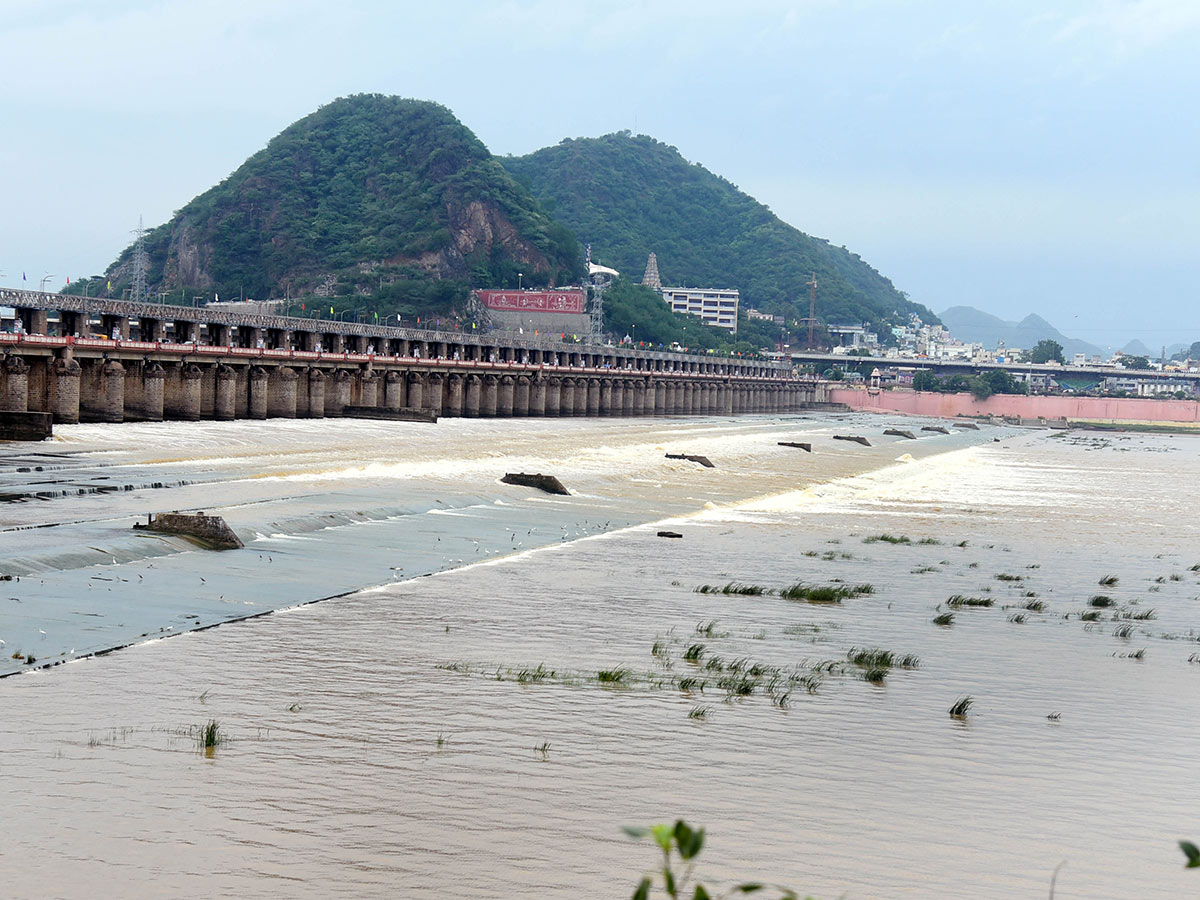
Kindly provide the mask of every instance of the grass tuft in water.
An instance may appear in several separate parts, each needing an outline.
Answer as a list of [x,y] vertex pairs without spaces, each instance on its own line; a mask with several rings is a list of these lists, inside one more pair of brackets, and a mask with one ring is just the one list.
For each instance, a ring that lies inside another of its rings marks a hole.
[[953,613],[948,612],[937,615],[933,620],[933,623],[940,626],[947,627],[952,625],[955,617]]
[[1119,577],[1115,575],[1106,575],[1099,580],[1098,584],[1101,586],[1116,586],[1119,582]]
[[1039,613],[1045,611],[1045,603],[1040,600],[1029,600],[1024,604],[1023,608],[1029,611]]
[[974,701],[970,695],[959,698],[949,709],[949,716],[957,718],[965,718]]
[[203,751],[210,753],[217,747],[228,743],[228,738],[218,721],[214,719],[209,721],[198,729],[198,741]]
[[694,720],[707,720],[711,708],[704,706],[695,706],[689,711],[688,718]]
[[1112,636],[1123,639],[1127,639],[1131,637],[1133,633],[1133,625],[1126,623],[1115,627]]
[[684,661],[694,663],[699,663],[705,652],[705,645],[702,643],[695,643],[688,646],[685,650],[683,656]]
[[1083,612],[1080,616],[1081,621],[1086,622],[1098,622],[1101,618],[1101,614],[1096,610]]
[[878,685],[883,684],[888,673],[888,669],[884,667],[873,667],[865,670],[862,674],[862,678],[867,682]]
[[1089,605],[1095,608],[1108,608],[1116,605],[1116,601],[1111,597],[1104,595],[1095,595],[1089,599]]
[[851,598],[874,593],[874,586],[869,584],[849,585],[842,584],[816,585],[806,584],[801,582],[781,590],[779,596],[786,600],[816,604],[838,604],[844,599]]
[[615,684],[623,684],[627,682],[632,675],[631,670],[625,667],[617,667],[619,668],[598,671],[597,676],[598,681],[602,683]]
[[994,576],[996,580],[1004,582],[1019,582],[1024,581],[1024,576],[1007,573],[999,573]]
[[1025,624],[1027,621],[1027,615],[1018,613],[1020,614],[1014,614],[1008,617],[1008,621],[1015,624]]
[[695,588],[694,592],[705,594],[714,594],[756,596],[770,593],[768,589],[759,585],[730,582],[723,586],[703,584]]
[[685,677],[679,681],[679,689],[683,692],[687,693],[698,692],[703,693],[705,687],[708,682],[692,677]]
[[972,597],[959,594],[955,594],[947,599],[946,604],[952,608],[991,607],[995,605],[995,600],[991,598]]
[[903,535],[898,536],[887,533],[877,535],[869,536],[863,539],[863,543],[869,544],[881,542],[897,545],[907,544],[911,544],[912,540],[908,537]]

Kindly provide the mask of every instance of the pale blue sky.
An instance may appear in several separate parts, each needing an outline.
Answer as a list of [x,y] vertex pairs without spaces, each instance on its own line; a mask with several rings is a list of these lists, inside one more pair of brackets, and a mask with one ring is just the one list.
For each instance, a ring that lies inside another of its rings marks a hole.
[[1115,0],[1108,2],[841,0],[714,2],[324,2],[269,0],[0,0],[0,189],[0,285],[62,280],[101,271],[125,245],[140,213],[151,226],[229,173],[283,127],[339,95],[374,90],[444,103],[495,152],[521,154],[565,138],[628,129],[656,136],[751,193],[793,225],[858,252],[915,299],[937,310],[960,303],[1014,318],[1036,310],[1071,335],[1101,343],[1139,338],[1150,346],[1200,339],[1196,294],[1200,271],[1200,0]]

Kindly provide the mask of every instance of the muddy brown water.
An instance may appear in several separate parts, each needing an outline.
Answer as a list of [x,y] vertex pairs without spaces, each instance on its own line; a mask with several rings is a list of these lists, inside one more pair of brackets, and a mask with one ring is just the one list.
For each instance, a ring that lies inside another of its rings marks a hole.
[[[221,425],[63,429],[72,464],[125,477],[206,483],[1,508],[5,527],[55,526],[0,532],[0,565],[42,565],[22,580],[25,629],[67,618],[71,584],[169,571],[144,588],[143,631],[194,607],[212,556],[173,547],[147,552],[123,537],[123,521],[152,490],[184,506],[223,510],[251,540],[224,580],[241,601],[277,608],[358,581],[354,595],[0,680],[0,795],[6,818],[0,866],[10,896],[120,896],[477,897],[626,896],[656,860],[649,847],[624,838],[619,826],[684,817],[710,829],[701,867],[710,882],[763,877],[821,897],[1043,897],[1060,862],[1056,897],[1183,897],[1198,887],[1174,842],[1200,837],[1194,730],[1200,703],[1199,543],[1186,489],[1200,474],[1200,443],[1186,437],[1065,435],[1004,429],[890,442],[882,428],[920,426],[910,419],[846,418],[452,424],[432,447],[426,434],[389,432],[381,423],[319,423],[305,430]],[[839,583],[873,585],[874,591],[832,606],[694,591],[699,585]],[[917,655],[921,664],[870,685],[845,656],[864,646]],[[510,468],[569,474],[572,498],[535,498],[496,481]],[[748,696],[730,697],[717,681],[756,664],[766,673],[818,677],[783,688],[763,676]],[[994,598],[992,608],[959,608],[949,629],[931,623],[953,594]],[[201,753],[194,730],[214,718],[230,741]],[[710,455],[715,470],[663,459],[664,450]],[[436,573],[429,577],[374,577],[405,561]],[[1101,592],[1116,601],[1095,623],[1078,618]],[[876,446],[835,445],[832,434],[852,428]],[[88,602],[136,604],[130,586]],[[965,721],[946,713],[965,694],[976,699]],[[100,562],[74,539],[125,555]],[[814,443],[812,456],[776,444],[794,438]],[[597,672],[625,668],[618,686],[600,684]],[[477,539],[491,553],[480,563],[463,556]],[[540,526],[552,539],[516,548]],[[681,541],[655,537],[662,524],[685,535]],[[698,665],[682,658],[695,643],[705,645]],[[681,678],[704,681],[704,690],[680,691]],[[6,607],[0,637],[18,621]]]

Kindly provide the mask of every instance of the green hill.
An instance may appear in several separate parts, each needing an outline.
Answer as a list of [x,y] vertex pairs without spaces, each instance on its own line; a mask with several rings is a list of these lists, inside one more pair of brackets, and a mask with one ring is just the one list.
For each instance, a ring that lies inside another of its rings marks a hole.
[[830,324],[872,323],[878,328],[916,312],[929,324],[939,321],[931,311],[908,300],[891,282],[852,252],[803,233],[779,219],[768,208],[700,165],[688,163],[676,149],[648,137],[626,132],[595,138],[569,140],[522,157],[504,159],[504,165],[526,185],[545,208],[591,246],[595,258],[640,282],[650,251],[657,254],[663,284],[691,287],[736,287],[741,291],[744,305],[796,320],[808,316],[808,289],[805,285],[814,271],[818,280],[817,318]]
[[[169,222],[146,233],[150,294],[269,298],[312,295],[375,300],[371,305],[425,312],[461,304],[470,286],[516,285],[519,270],[527,286],[579,281],[583,259],[578,243],[566,228],[554,222],[451,111],[435,103],[378,95],[357,95],[334,101],[288,127],[227,178],[180,209]],[[129,247],[96,285],[117,295],[132,281],[133,247]]]

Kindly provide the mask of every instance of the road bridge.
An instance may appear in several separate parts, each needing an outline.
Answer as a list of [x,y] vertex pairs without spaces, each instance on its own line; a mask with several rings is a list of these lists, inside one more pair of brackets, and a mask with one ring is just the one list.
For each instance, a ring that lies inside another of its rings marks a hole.
[[395,327],[0,289],[0,305],[15,307],[18,329],[0,336],[0,412],[49,412],[56,422],[340,416],[361,411],[392,411],[419,408],[444,416],[616,416],[790,412],[824,401],[824,387],[812,379],[796,379],[789,363],[575,343],[506,333],[471,334]]

